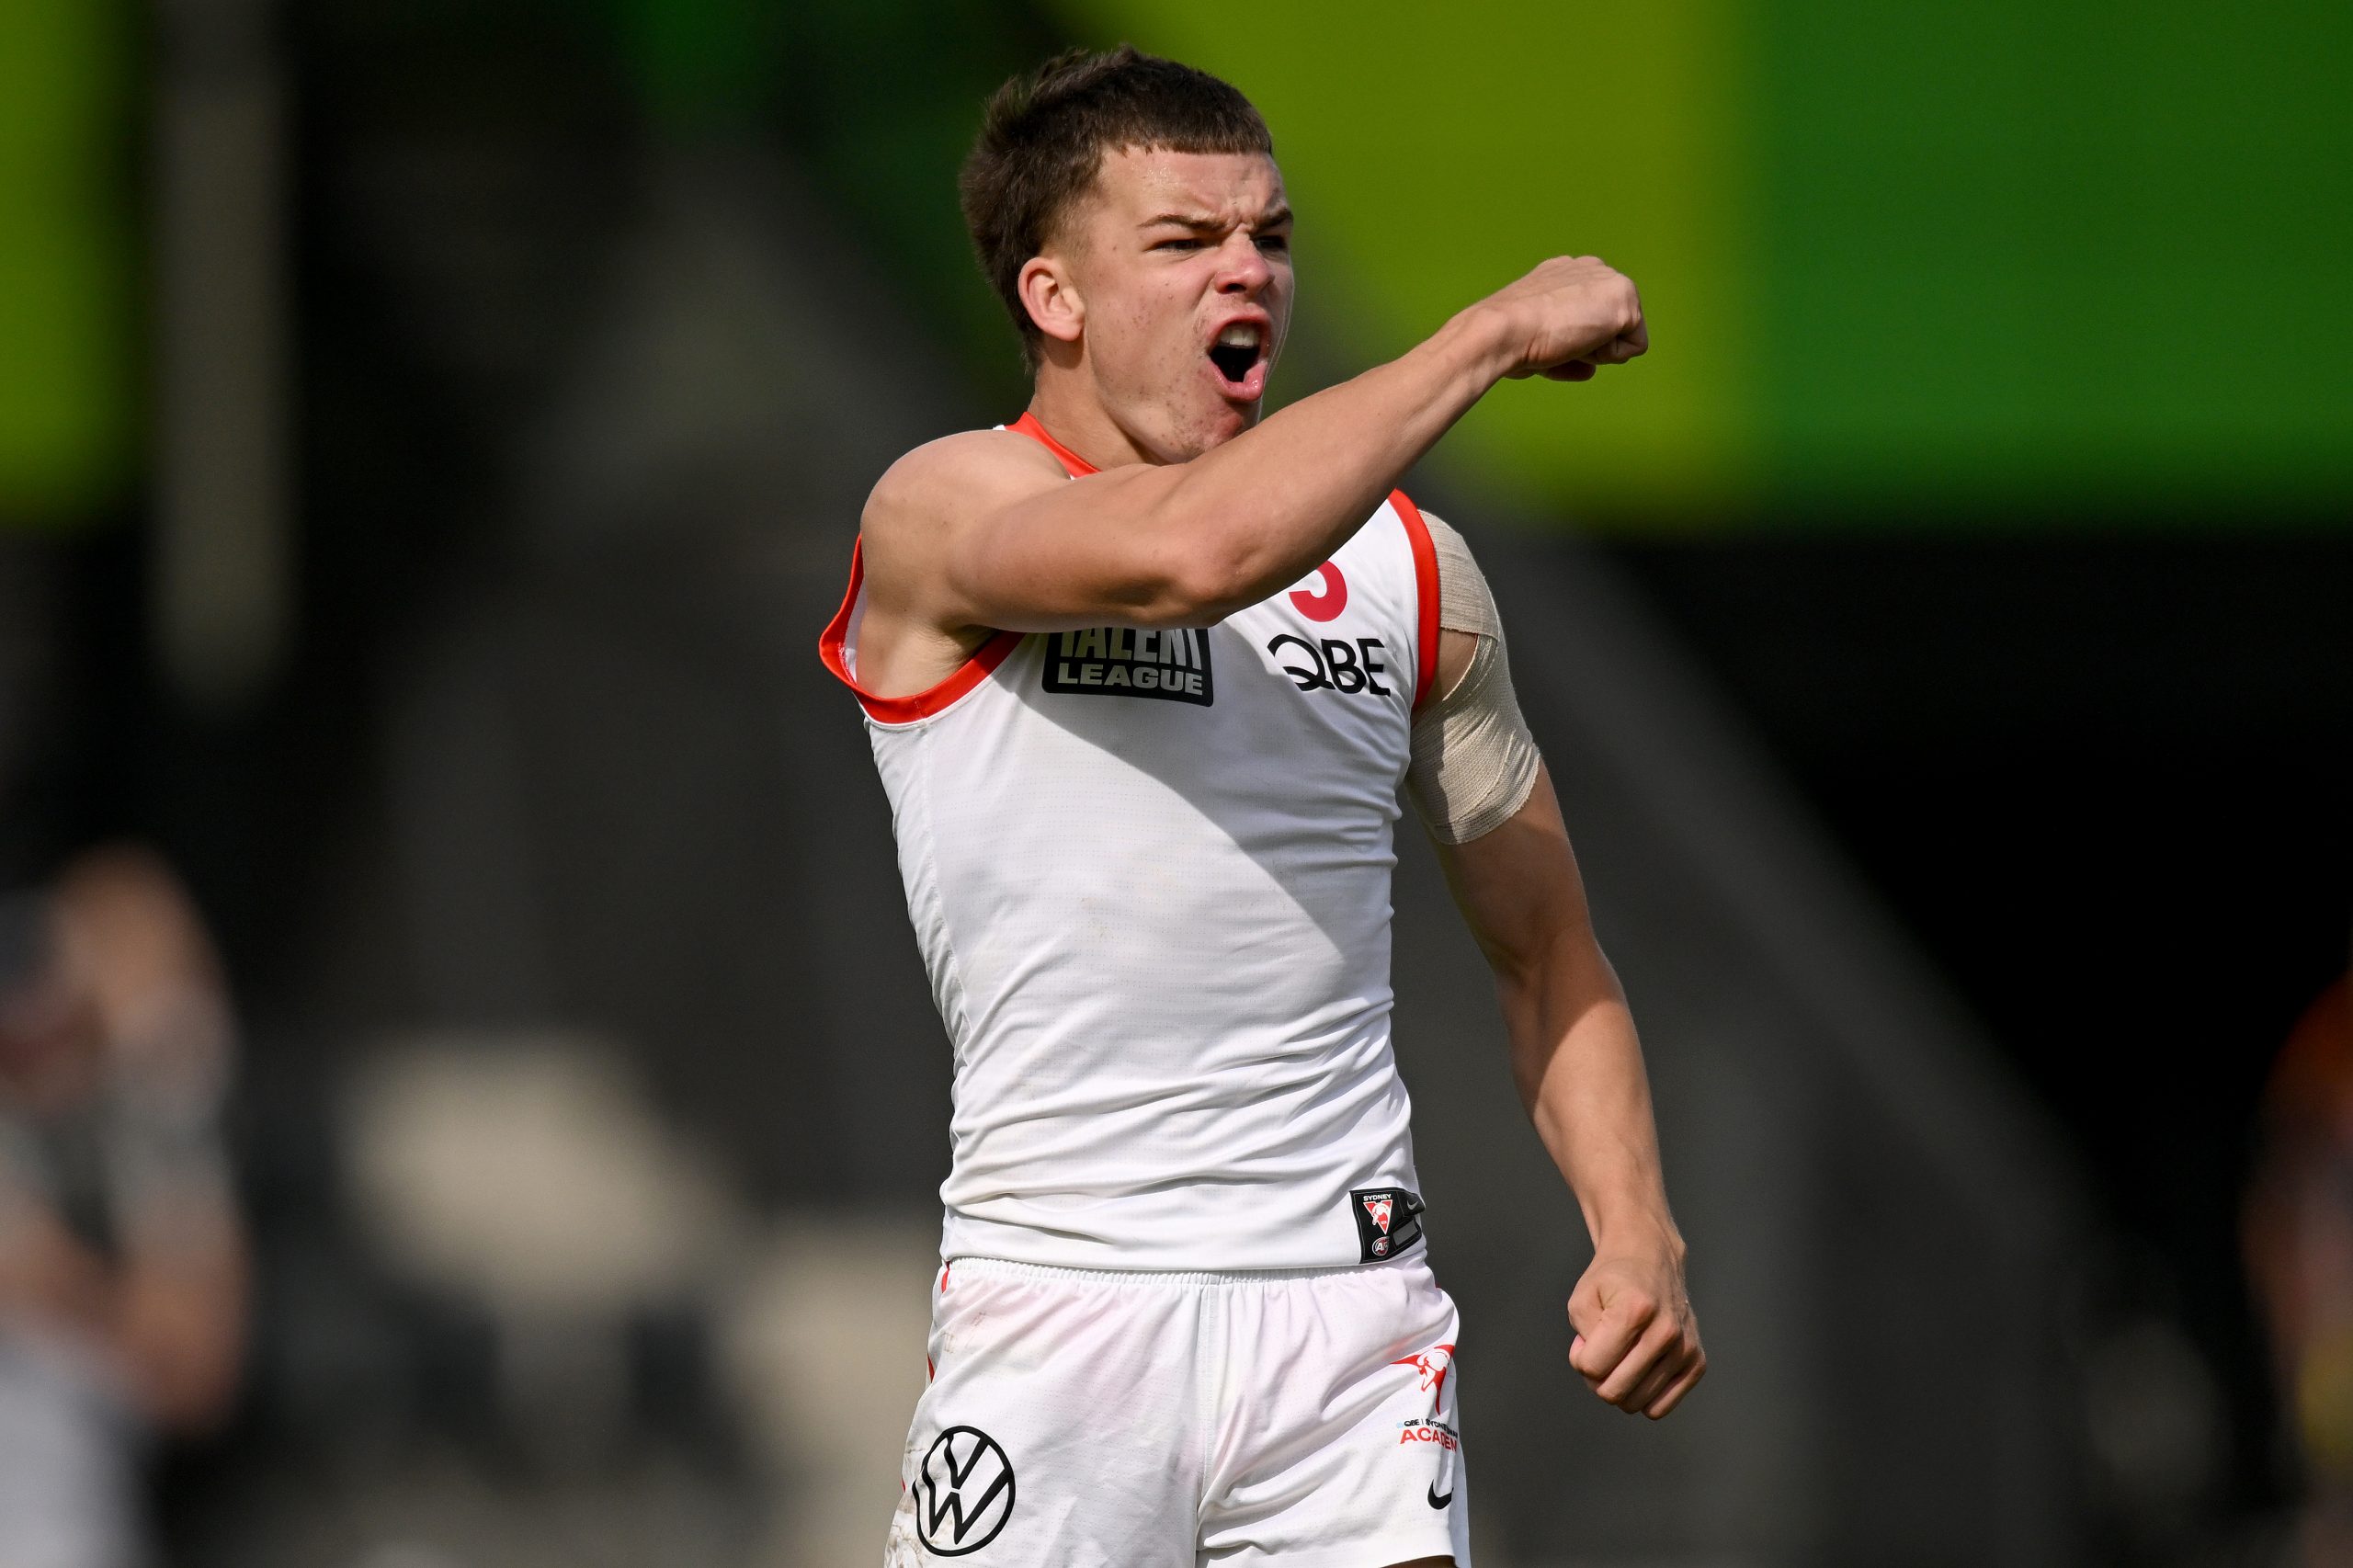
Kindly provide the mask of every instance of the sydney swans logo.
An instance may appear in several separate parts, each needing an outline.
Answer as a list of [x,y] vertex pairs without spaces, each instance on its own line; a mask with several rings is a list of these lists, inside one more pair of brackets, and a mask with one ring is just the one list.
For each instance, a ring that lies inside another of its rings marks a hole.
[[924,1545],[936,1556],[960,1556],[980,1550],[995,1539],[1007,1522],[1015,1502],[1015,1476],[1004,1449],[987,1435],[967,1425],[943,1430],[926,1452],[917,1482],[917,1527]]

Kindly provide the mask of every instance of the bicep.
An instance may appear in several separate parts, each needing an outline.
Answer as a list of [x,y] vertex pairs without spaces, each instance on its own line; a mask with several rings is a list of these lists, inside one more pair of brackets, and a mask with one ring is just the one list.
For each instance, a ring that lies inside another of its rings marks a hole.
[[1139,465],[1074,480],[1050,455],[1027,438],[1000,432],[972,432],[934,443],[903,459],[875,489],[862,521],[867,575],[872,592],[888,611],[947,630],[974,625],[1025,632],[1129,619],[1148,622],[1162,610],[1174,572],[1165,531],[1150,526],[1154,509],[1170,483],[1166,472]]
[[1534,968],[1565,940],[1591,945],[1590,917],[1580,872],[1549,773],[1540,762],[1534,785],[1518,809],[1499,826],[1465,843],[1436,846],[1452,895],[1475,939],[1499,973],[1518,974]]
[[1440,635],[1433,697],[1414,714],[1407,780],[1409,796],[1435,840],[1447,845],[1463,844],[1494,830],[1523,806],[1534,786],[1541,758],[1514,692],[1501,621],[1483,574],[1461,536],[1435,515],[1425,512],[1438,567]]
[[1109,623],[1154,626],[1193,622],[1201,595],[1194,586],[1197,545],[1165,525],[1160,510],[1176,477],[1165,467],[1134,465],[1065,482],[981,516],[959,536],[943,564],[957,598],[986,624],[1019,631],[1049,631]]

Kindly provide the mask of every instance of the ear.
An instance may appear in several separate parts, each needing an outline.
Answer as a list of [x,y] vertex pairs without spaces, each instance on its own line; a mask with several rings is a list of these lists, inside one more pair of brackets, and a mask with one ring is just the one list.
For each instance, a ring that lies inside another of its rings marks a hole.
[[1059,256],[1038,256],[1025,263],[1017,278],[1017,292],[1033,323],[1045,336],[1067,343],[1076,343],[1082,333],[1086,309],[1067,262]]

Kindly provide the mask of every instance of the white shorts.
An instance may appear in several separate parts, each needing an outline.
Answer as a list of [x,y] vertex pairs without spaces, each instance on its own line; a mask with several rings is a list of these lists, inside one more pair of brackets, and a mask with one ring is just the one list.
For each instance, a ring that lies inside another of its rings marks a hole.
[[903,1494],[886,1547],[886,1568],[969,1557],[973,1568],[1180,1568],[1267,1563],[1291,1568],[1381,1568],[1438,1556],[1469,1568],[1467,1508],[1453,1369],[1458,1314],[1420,1256],[1367,1267],[1223,1273],[1095,1272],[966,1257],[951,1262],[936,1285],[930,1354],[934,1378],[919,1403],[903,1462]]

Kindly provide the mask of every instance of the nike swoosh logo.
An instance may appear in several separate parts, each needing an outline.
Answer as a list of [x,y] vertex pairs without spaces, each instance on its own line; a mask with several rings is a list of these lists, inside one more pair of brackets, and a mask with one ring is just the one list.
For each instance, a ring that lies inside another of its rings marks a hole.
[[1442,1509],[1449,1506],[1455,1494],[1451,1490],[1441,1496],[1438,1492],[1433,1482],[1427,1490],[1427,1500],[1432,1509]]

